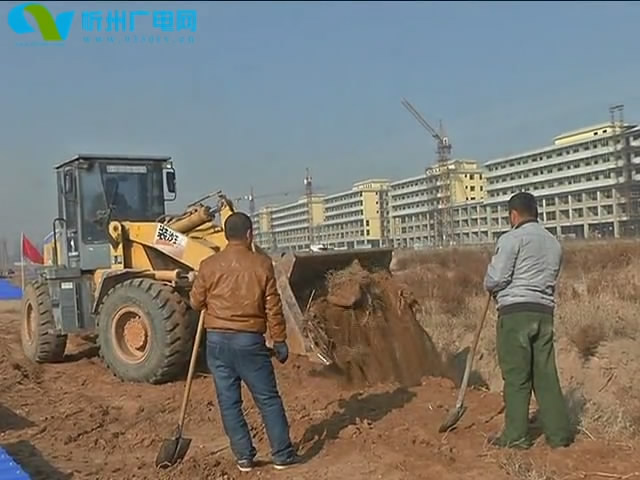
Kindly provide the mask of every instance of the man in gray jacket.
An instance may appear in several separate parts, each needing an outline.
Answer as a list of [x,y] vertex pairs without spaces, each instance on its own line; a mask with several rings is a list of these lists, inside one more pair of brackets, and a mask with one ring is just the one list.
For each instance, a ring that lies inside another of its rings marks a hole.
[[493,446],[527,448],[531,446],[532,441],[528,434],[528,413],[532,389],[537,400],[542,427],[548,444],[553,447],[567,447],[573,439],[567,409],[559,382],[555,361],[553,325],[555,302],[555,288],[562,261],[562,249],[560,243],[537,221],[538,213],[536,200],[531,193],[521,192],[511,197],[508,205],[512,230],[500,237],[484,280],[485,289],[491,293],[498,306],[497,345],[498,360],[504,381],[505,427],[501,434],[490,439]]

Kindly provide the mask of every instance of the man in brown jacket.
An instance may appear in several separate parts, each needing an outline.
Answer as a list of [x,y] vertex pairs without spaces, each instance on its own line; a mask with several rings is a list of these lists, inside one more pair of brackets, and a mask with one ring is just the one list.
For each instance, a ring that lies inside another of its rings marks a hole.
[[241,382],[245,383],[262,415],[272,450],[274,468],[283,469],[300,461],[290,441],[288,421],[277,386],[270,352],[265,343],[264,334],[268,331],[274,343],[273,350],[278,361],[284,363],[287,359],[286,328],[271,258],[251,250],[253,238],[251,220],[247,215],[237,212],[227,218],[224,227],[228,245],[222,252],[213,255],[202,262],[191,292],[191,305],[196,310],[206,309],[204,326],[207,330],[207,362],[213,376],[223,424],[240,471],[249,471],[253,468],[256,451],[242,409]]

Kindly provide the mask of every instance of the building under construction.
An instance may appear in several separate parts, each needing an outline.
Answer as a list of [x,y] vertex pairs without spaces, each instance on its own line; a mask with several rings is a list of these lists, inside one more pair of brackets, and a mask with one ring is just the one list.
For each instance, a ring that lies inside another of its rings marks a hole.
[[556,136],[550,145],[522,153],[488,161],[483,167],[473,160],[456,160],[440,161],[427,168],[424,174],[396,181],[376,180],[355,183],[351,190],[327,196],[313,194],[310,210],[308,196],[302,196],[297,202],[260,209],[254,216],[259,233],[259,241],[270,249],[307,249],[311,245],[310,224],[314,229],[314,241],[338,248],[362,247],[380,245],[410,248],[491,243],[510,228],[507,207],[508,197],[520,191],[531,191],[538,199],[541,220],[549,231],[561,238],[599,238],[640,236],[640,125],[624,122],[622,107],[618,105],[611,108],[609,121]]

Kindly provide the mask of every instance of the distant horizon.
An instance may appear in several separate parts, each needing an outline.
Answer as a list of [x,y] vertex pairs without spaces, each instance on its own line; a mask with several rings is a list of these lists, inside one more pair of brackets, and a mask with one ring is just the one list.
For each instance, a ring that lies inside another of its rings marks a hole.
[[[520,152],[516,152],[494,158],[489,158],[482,162],[470,157],[459,158],[452,153],[451,161],[460,160],[473,161],[477,162],[479,166],[484,167],[485,163],[496,160],[524,154],[553,146],[553,139],[557,137],[587,129],[611,124],[605,121],[598,123],[587,123],[582,127],[567,129],[552,136],[549,143]],[[8,237],[0,235],[0,239],[7,238],[9,246],[9,257],[15,261],[20,261],[20,244],[21,236],[24,232],[20,231]],[[305,197],[302,186],[300,194],[292,192],[282,197],[289,197],[284,201],[278,201],[266,203],[256,203],[256,214],[262,207],[276,207],[296,202]],[[365,176],[352,182],[350,186],[368,180],[385,180],[391,183],[407,178],[420,177],[420,173],[406,177],[398,178],[383,177],[377,178]],[[48,230],[39,237],[26,235],[31,240],[42,250],[43,242],[47,236],[51,235],[51,230]],[[68,159],[79,154],[100,154],[127,155],[122,152],[112,152],[84,151],[71,154]],[[345,189],[326,192],[314,192],[314,195],[325,197],[331,195],[348,191],[351,187]],[[173,212],[170,207],[178,202],[166,202],[167,213],[177,214],[183,211],[182,206]],[[625,115],[625,125],[632,126],[640,125],[640,123],[628,120]],[[243,200],[242,204],[248,208],[236,208],[237,210],[249,213],[247,200]],[[136,155],[165,155],[157,152],[140,152]],[[180,167],[175,164],[178,182],[180,182]],[[434,162],[425,166],[423,170],[435,165],[438,161],[434,159]],[[11,247],[11,239],[16,237],[16,246]],[[233,198],[227,194],[237,207],[237,197]],[[259,199],[260,195],[254,187],[254,196]],[[54,165],[66,161],[64,160],[57,161]],[[181,196],[179,190],[177,198]],[[304,167],[301,172],[304,174]]]

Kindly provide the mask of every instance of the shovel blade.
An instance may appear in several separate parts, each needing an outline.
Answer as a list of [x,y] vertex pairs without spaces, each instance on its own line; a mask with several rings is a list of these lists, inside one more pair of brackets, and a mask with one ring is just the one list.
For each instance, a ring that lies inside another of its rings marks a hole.
[[466,410],[466,406],[462,405],[462,406],[452,409],[449,413],[444,422],[440,425],[439,429],[439,433],[443,433],[448,431],[452,429],[460,420],[464,414]]
[[191,439],[182,437],[177,437],[164,440],[157,455],[155,464],[157,468],[164,469],[171,467],[180,462],[185,456],[191,444]]

